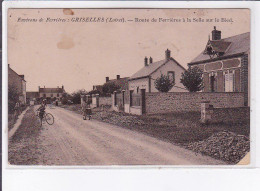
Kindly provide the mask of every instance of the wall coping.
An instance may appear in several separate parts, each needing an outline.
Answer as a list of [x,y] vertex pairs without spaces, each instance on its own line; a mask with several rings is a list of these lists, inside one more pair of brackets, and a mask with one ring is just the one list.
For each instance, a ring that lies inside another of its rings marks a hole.
[[244,94],[244,92],[146,92],[145,94],[147,95],[156,94]]

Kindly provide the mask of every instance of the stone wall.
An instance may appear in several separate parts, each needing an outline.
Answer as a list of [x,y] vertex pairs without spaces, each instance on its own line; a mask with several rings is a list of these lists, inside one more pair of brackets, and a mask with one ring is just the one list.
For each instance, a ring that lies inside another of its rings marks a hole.
[[201,92],[192,93],[188,92],[172,92],[170,93],[146,93],[146,114],[163,113],[181,111],[200,111],[201,107],[201,102],[209,101],[211,105],[215,108],[225,108],[244,107],[244,93],[232,92],[219,93]]
[[99,105],[105,105],[103,106],[107,105],[111,106],[112,105],[112,101],[111,97],[99,97]]

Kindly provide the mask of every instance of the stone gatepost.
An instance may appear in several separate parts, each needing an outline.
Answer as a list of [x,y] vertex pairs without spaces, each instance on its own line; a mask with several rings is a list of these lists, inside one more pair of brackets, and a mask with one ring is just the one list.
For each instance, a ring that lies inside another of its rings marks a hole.
[[81,103],[81,108],[84,101],[85,95],[80,95]]
[[210,123],[212,119],[213,111],[213,105],[208,104],[211,102],[207,101],[204,101],[206,102],[202,102],[201,105],[201,123]]
[[99,107],[99,94],[97,94],[95,95],[96,99],[96,107]]

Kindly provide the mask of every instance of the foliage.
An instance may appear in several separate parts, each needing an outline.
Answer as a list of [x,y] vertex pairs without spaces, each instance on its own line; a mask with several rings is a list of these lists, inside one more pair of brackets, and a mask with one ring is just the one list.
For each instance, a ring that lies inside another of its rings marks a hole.
[[91,95],[93,94],[97,94],[101,95],[101,92],[98,90],[92,90],[87,94]]
[[195,66],[195,67],[190,68],[183,73],[182,74],[180,82],[191,92],[196,92],[202,90],[204,86],[203,85],[203,76],[202,78],[203,73],[201,69]]
[[19,102],[19,94],[17,88],[11,85],[12,86],[8,86],[8,110],[9,114],[14,112],[14,108],[16,103]]
[[72,96],[71,99],[74,104],[80,104],[81,100],[81,95],[83,94],[87,94],[88,92],[84,89],[82,89],[77,91],[73,93],[72,92]]
[[119,90],[120,88],[121,87],[112,82],[108,82],[104,84],[103,87],[103,93],[106,94],[111,94],[115,91]]
[[169,76],[161,74],[161,76],[156,79],[154,83],[156,89],[161,92],[167,92],[174,86],[175,82],[174,80],[169,78]]

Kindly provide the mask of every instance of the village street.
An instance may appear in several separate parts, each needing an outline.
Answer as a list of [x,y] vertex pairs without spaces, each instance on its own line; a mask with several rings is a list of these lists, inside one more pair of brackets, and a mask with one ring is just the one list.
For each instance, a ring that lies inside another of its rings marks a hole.
[[210,165],[225,164],[225,163],[200,154],[196,154],[191,151],[181,148],[170,143],[164,142],[140,133],[125,129],[109,124],[92,120],[88,120],[84,121],[80,115],[62,108],[56,107],[51,108],[47,107],[46,112],[52,113],[55,118],[55,123],[51,125],[44,123],[39,137],[41,145],[38,147],[43,147],[45,152],[40,154],[44,159],[42,165],[129,165],[133,164],[138,165],[146,164],[155,165],[176,165],[180,164],[185,165],[196,165],[205,164]]

